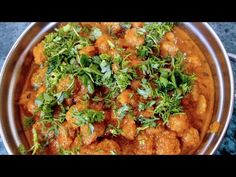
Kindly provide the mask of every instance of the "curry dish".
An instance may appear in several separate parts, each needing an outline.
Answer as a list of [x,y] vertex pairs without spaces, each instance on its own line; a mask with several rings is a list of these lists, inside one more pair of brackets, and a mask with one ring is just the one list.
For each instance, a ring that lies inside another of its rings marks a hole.
[[206,134],[213,113],[214,95],[214,84],[210,68],[205,57],[198,47],[190,37],[181,27],[178,23],[166,22],[151,23],[135,22],[106,22],[100,23],[83,22],[79,23],[62,23],[52,32],[47,34],[42,41],[35,45],[32,51],[34,58],[27,78],[24,82],[24,87],[19,100],[19,105],[21,112],[22,125],[30,147],[26,149],[22,144],[19,148],[21,153],[40,154],[59,154],[63,155],[78,154],[85,154],[126,155],[130,154],[165,155],[191,154],[195,153]]

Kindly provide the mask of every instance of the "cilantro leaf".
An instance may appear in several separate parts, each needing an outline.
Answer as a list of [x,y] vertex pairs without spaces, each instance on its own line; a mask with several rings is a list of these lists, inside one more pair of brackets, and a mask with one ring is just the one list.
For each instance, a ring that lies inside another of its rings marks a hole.
[[27,151],[24,145],[22,144],[21,143],[18,147],[18,150],[21,155],[26,155],[27,153]]
[[94,85],[92,81],[91,80],[88,75],[84,74],[85,75],[79,76],[83,84],[84,85],[85,85],[88,90],[88,93],[93,94],[94,92]]
[[153,100],[146,103],[147,104],[143,103],[139,103],[139,108],[138,106],[139,111],[142,111],[148,108],[153,106],[153,105],[157,102]]
[[158,124],[155,122],[160,119],[155,117],[151,118],[146,118],[142,116],[141,116],[137,118],[137,123],[138,121],[141,125],[142,126],[137,128],[137,133],[142,130],[144,130],[148,128],[153,128],[157,126]]
[[115,110],[115,115],[116,115],[118,119],[122,120],[126,115],[129,110],[130,110],[130,106],[126,105],[124,105],[118,109]]
[[[101,122],[103,121],[105,117],[104,112],[97,111],[92,109],[87,109],[80,111],[76,110],[78,109],[73,109],[72,116],[72,117],[76,119],[76,125],[80,126],[84,125],[89,124],[92,124],[96,122]],[[91,125],[90,125],[90,129],[91,129]]]
[[153,95],[153,90],[150,84],[147,80],[148,79],[142,79],[141,84],[142,87],[137,89],[138,94],[139,94],[145,98],[143,99],[147,99],[148,97],[152,97]]
[[93,42],[94,41],[98,39],[102,34],[102,32],[99,28],[95,27],[94,27],[91,29],[90,38]]
[[122,133],[122,129],[121,129],[118,127],[112,126],[114,125],[109,124],[107,127],[106,132],[110,132],[113,136],[117,136],[121,134]]
[[35,122],[33,118],[34,117],[25,117],[23,121],[23,125],[25,129],[29,129],[28,128],[32,127],[32,126]]

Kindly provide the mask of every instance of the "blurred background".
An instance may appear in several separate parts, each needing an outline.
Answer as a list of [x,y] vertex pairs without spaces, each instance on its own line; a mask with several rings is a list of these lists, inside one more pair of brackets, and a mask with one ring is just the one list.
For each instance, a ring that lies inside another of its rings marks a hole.
[[[5,59],[10,49],[14,43],[20,35],[30,23],[28,22],[0,22],[0,69],[1,69]],[[227,52],[231,53],[236,54],[236,22],[209,22],[210,25],[215,31],[223,43],[224,47],[225,47]],[[216,155],[236,155],[236,105],[235,103],[233,115],[228,129],[226,134],[219,148],[216,153]],[[7,153],[2,142],[1,137],[0,138],[0,155],[7,155]],[[231,62],[234,73],[234,78],[236,78],[236,63]]]

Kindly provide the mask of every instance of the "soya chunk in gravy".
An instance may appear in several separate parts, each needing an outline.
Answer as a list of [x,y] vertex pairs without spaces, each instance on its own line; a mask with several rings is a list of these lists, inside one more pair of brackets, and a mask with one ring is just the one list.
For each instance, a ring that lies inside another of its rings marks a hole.
[[130,23],[107,22],[99,23],[85,22],[81,23],[63,23],[54,31],[46,35],[44,39],[35,46],[32,52],[34,57],[31,68],[19,101],[22,123],[32,154],[142,154],[173,155],[194,153],[200,144],[208,128],[212,116],[214,99],[214,85],[210,69],[205,57],[193,40],[177,25],[171,22],[153,23],[134,22]]

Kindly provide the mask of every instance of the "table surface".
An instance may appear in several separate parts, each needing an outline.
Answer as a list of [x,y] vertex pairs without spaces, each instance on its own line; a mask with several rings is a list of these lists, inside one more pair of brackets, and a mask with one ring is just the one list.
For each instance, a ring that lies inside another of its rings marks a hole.
[[[26,22],[0,22],[0,69],[1,69],[4,62],[5,58],[13,44],[26,27],[30,24],[29,22],[25,23]],[[210,25],[216,32],[223,43],[227,51],[228,52],[236,54],[236,22],[211,22]],[[226,134],[219,148],[216,153],[217,155],[226,154],[236,155],[236,105],[235,103],[233,115],[228,129]],[[1,139],[0,137],[0,154],[4,155],[7,154]],[[236,79],[236,63],[232,63],[232,67],[234,72],[234,76]]]

